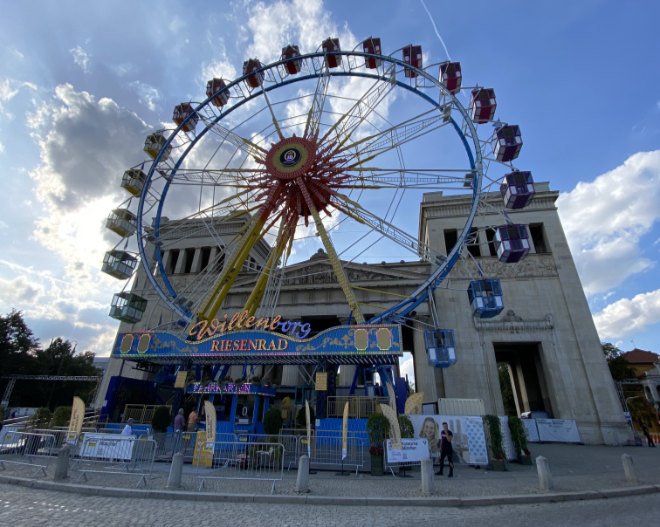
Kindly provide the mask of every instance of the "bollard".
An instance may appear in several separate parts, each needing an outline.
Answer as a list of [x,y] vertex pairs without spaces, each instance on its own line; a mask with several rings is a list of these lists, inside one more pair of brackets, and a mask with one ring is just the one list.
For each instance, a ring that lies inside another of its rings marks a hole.
[[298,493],[305,493],[309,492],[309,456],[304,455],[299,458],[298,470],[295,488],[294,490]]
[[435,492],[433,464],[432,458],[422,458],[421,461],[421,490],[424,495],[430,495]]
[[623,454],[621,457],[625,475],[628,482],[632,483],[636,483],[637,479],[634,468],[633,463],[633,458],[627,454]]
[[68,472],[71,449],[71,445],[65,443],[58,451],[53,480],[58,481],[63,480],[68,478]]
[[539,481],[539,487],[541,491],[547,491],[552,489],[553,487],[552,475],[550,469],[548,461],[545,457],[541,456],[537,456],[536,461],[537,470]]
[[173,454],[172,461],[166,489],[177,489],[181,488],[181,484],[183,463],[183,453],[179,453]]

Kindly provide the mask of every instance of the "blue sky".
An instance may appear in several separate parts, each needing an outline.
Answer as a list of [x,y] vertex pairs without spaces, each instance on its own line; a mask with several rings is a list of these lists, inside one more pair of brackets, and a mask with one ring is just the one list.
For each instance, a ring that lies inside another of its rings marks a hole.
[[[20,309],[43,344],[61,335],[100,355],[107,355],[118,324],[107,316],[112,294],[120,289],[116,280],[99,272],[103,254],[117,241],[102,226],[107,213],[126,198],[118,185],[123,171],[141,161],[141,146],[147,133],[170,121],[173,106],[184,100],[202,100],[206,81],[213,76],[237,77],[244,59],[256,56],[264,62],[278,58],[281,46],[297,42],[303,51],[314,51],[326,36],[339,36],[345,49],[371,35],[381,37],[385,54],[411,43],[420,44],[431,63],[448,58],[421,0],[368,2],[311,0],[186,2],[98,2],[38,0],[5,4],[0,22],[0,165],[3,169],[3,191],[0,195],[0,313]],[[660,230],[658,220],[660,213],[660,40],[657,35],[660,6],[656,1],[485,1],[457,2],[424,0],[452,59],[460,61],[468,83],[496,88],[499,118],[521,126],[524,145],[516,164],[560,192],[559,210],[602,341],[616,342],[624,351],[636,347],[658,352],[660,327]]]

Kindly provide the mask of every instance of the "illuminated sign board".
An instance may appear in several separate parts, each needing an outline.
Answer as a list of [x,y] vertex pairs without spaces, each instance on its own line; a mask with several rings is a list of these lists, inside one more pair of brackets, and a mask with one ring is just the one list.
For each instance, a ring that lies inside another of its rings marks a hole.
[[198,362],[222,364],[298,364],[315,363],[321,360],[336,364],[369,364],[373,363],[394,364],[403,351],[400,326],[387,324],[371,325],[366,324],[354,326],[339,326],[327,329],[310,338],[302,339],[286,334],[260,330],[232,331],[197,340],[195,336],[188,336],[156,331],[122,333],[118,335],[112,352],[113,356],[135,360],[145,359],[154,362],[178,362],[189,359]]

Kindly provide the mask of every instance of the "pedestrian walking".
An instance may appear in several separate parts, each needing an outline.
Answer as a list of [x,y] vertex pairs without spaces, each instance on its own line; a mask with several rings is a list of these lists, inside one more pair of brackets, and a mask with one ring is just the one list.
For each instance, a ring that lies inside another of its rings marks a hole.
[[449,472],[448,477],[453,477],[453,471],[454,467],[453,458],[453,450],[452,443],[453,435],[452,431],[448,429],[448,423],[443,421],[442,426],[443,428],[440,434],[440,439],[439,443],[440,447],[440,468],[436,475],[443,475],[444,463],[444,458],[448,459]]
[[180,408],[177,414],[174,419],[173,427],[174,431],[173,430],[174,439],[173,452],[176,453],[180,450],[182,443],[182,438],[185,427],[186,421],[184,415],[184,409]]
[[648,446],[651,447],[655,447],[655,445],[652,436],[651,436],[648,428],[645,423],[641,424],[642,431],[646,438]]

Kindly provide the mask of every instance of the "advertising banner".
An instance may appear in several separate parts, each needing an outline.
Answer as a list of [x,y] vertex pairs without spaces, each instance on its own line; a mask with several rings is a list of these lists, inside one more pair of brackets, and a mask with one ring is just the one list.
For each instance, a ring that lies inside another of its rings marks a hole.
[[428,443],[426,438],[401,438],[401,449],[392,448],[391,440],[388,439],[386,443],[387,453],[387,463],[417,462],[421,461],[421,459],[429,457],[429,452]]
[[70,444],[76,444],[82,428],[84,418],[85,408],[84,402],[80,397],[74,396],[73,398],[72,407],[68,431],[67,433],[66,442]]
[[[215,444],[208,441],[207,431],[199,430],[196,434],[196,440],[193,455],[193,466],[206,467],[211,467],[213,459]],[[187,437],[191,437],[189,433]],[[207,421],[208,419],[208,413],[207,415]],[[207,425],[208,427],[208,420]]]
[[111,355],[125,359],[147,359],[161,362],[193,358],[210,359],[217,363],[237,363],[260,364],[268,360],[277,360],[277,364],[292,363],[326,358],[335,363],[394,363],[402,354],[401,326],[386,324],[374,325],[365,324],[357,326],[339,326],[327,329],[309,338],[301,338],[272,330],[235,330],[215,333],[210,327],[183,338],[178,334],[156,331],[131,332],[118,334]]
[[553,442],[579,443],[581,442],[575,420],[553,419],[535,419],[540,441]]
[[130,461],[136,439],[130,436],[120,436],[112,434],[86,433],[80,453],[81,458],[116,460]]
[[449,430],[453,433],[452,443],[454,454],[454,462],[475,465],[485,465],[489,463],[482,418],[478,416],[454,416],[432,415],[409,415],[415,431],[415,437],[427,439],[429,455],[433,458],[440,458],[440,434],[443,422],[447,422]]

